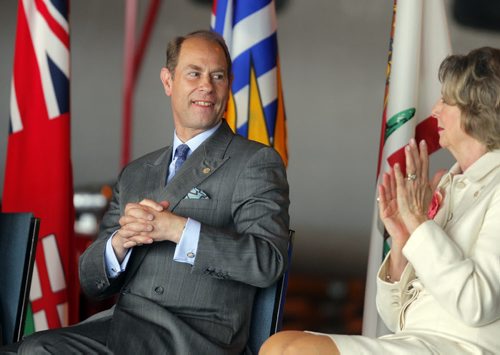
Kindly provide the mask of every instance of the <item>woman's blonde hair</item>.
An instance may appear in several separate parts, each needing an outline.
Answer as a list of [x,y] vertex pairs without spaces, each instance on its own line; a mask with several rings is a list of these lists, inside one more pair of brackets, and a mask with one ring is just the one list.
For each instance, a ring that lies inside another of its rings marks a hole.
[[439,71],[439,79],[442,84],[442,95],[445,102],[458,106],[462,113],[461,120],[462,127],[466,133],[485,144],[488,150],[499,149],[500,145],[500,50],[489,47],[484,47],[473,50],[465,55],[450,55],[442,62]]

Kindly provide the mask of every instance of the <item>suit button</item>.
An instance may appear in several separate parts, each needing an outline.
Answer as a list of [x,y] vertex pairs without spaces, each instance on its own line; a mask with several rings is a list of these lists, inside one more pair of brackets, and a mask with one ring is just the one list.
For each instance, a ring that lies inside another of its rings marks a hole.
[[154,288],[154,292],[159,295],[160,295],[164,293],[164,288],[160,286],[158,286]]
[[103,289],[105,285],[105,282],[101,280],[100,280],[96,282],[96,285],[99,290]]

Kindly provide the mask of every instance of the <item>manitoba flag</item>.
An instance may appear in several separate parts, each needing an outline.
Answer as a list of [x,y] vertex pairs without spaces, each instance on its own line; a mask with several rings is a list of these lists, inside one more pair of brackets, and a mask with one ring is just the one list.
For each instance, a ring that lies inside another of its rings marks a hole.
[[31,212],[41,219],[38,245],[30,295],[31,311],[28,315],[25,332],[61,327],[77,320],[77,296],[76,261],[73,230],[74,216],[72,178],[70,155],[70,112],[69,108],[70,48],[68,14],[69,0],[19,0],[18,5],[17,27],[10,101],[10,121],[2,208],[4,212]]

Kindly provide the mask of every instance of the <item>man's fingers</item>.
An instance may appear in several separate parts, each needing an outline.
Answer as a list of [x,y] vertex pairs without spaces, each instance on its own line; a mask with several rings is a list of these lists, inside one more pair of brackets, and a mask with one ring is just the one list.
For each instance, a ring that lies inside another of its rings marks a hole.
[[[143,199],[140,203],[141,206],[146,206],[151,208],[159,212],[163,211],[164,210],[164,206],[160,203],[158,203],[152,200],[148,199]],[[165,202],[167,201],[163,201],[161,202]]]
[[150,221],[154,219],[154,216],[152,212],[145,206],[141,206],[137,204],[133,204],[136,206],[134,207],[130,207],[125,210],[125,215],[123,216],[129,217],[133,217],[137,219],[147,220]]
[[122,216],[119,221],[121,227],[120,231],[129,231],[133,233],[146,232],[150,232],[154,229],[152,225],[147,223],[144,223],[142,220],[125,216]]
[[140,247],[140,246],[153,243],[153,239],[152,239],[148,237],[138,236],[134,236],[136,237],[131,238],[124,242],[123,247],[128,249],[129,248],[136,247]]

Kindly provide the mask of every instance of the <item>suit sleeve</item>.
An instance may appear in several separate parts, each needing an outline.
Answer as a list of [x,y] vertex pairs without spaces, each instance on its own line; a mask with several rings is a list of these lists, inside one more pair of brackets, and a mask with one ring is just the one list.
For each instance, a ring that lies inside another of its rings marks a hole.
[[85,251],[80,257],[79,264],[79,274],[82,290],[90,297],[102,299],[117,293],[122,285],[123,275],[113,279],[108,279],[106,271],[105,260],[104,255],[107,241],[113,232],[120,228],[119,224],[120,212],[120,180],[121,173],[114,188],[113,196],[109,207],[102,220],[98,237]]
[[385,277],[388,273],[388,259],[390,255],[390,251],[381,266],[377,275],[377,283],[376,304],[378,313],[388,329],[394,332],[398,329],[399,323],[399,317],[403,306],[410,298],[408,293],[406,292],[408,285],[415,277],[414,271],[410,264],[407,264],[403,272],[399,281],[395,282],[386,282]]
[[267,147],[263,147],[253,154],[235,178],[236,182],[230,203],[233,225],[226,228],[219,228],[202,223],[196,260],[191,272],[207,274],[217,278],[233,280],[259,287],[267,287],[277,280],[283,273],[288,263],[287,253],[289,221],[288,209],[289,205],[289,189],[287,181],[285,168],[281,159],[274,149]]
[[412,265],[427,289],[445,309],[469,326],[475,327],[484,325],[496,320],[500,317],[500,284],[499,280],[500,270],[500,189],[497,188],[484,215],[478,216],[470,222],[478,225],[478,234],[466,236],[476,240],[467,256],[453,239],[448,235],[433,221],[428,221],[419,226],[414,232],[403,250],[404,254]]

